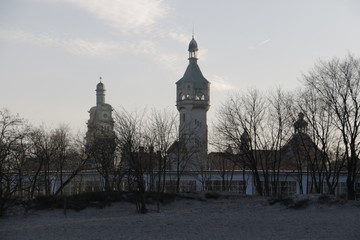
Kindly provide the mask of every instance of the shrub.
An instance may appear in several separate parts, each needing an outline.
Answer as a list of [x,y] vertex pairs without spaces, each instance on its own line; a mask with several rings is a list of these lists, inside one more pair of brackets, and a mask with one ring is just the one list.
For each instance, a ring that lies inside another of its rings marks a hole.
[[281,203],[286,206],[288,206],[294,203],[293,199],[289,198],[272,198],[268,199],[268,201],[269,205],[273,205],[277,203]]
[[330,196],[325,194],[323,194],[318,197],[318,201],[321,203],[329,203],[331,200]]
[[308,206],[309,200],[310,199],[305,198],[303,199],[299,199],[301,200],[294,201],[294,203],[288,206],[289,208],[296,209],[302,209]]
[[222,196],[218,193],[216,192],[207,192],[205,195],[206,198],[209,199],[218,199]]
[[[60,209],[64,208],[79,211],[89,207],[103,208],[110,205],[114,202],[127,201],[125,202],[137,203],[138,200],[137,197],[138,192],[89,192],[76,195],[66,196],[40,196],[23,204],[28,209],[36,209],[40,210],[45,209]],[[178,195],[171,193],[167,193],[145,192],[145,202],[152,204],[158,201],[162,203],[167,203],[173,201]]]

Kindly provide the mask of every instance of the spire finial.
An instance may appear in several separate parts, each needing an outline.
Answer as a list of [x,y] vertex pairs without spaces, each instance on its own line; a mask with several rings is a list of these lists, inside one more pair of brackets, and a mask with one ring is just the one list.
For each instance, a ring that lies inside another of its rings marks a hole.
[[100,80],[100,84],[102,82],[102,78],[101,73],[99,78]]
[[192,39],[194,39],[194,24],[193,22],[192,31]]

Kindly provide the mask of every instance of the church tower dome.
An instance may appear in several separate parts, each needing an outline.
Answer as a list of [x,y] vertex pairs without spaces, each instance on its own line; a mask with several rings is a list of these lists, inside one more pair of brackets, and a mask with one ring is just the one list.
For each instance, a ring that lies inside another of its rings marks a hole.
[[190,41],[188,49],[189,53],[189,58],[197,58],[198,46],[196,40],[194,38],[194,36],[193,36],[191,41]]

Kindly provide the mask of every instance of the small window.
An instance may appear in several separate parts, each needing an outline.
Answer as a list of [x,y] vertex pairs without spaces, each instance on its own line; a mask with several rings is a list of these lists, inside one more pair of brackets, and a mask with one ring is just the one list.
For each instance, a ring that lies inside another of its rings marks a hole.
[[185,122],[185,113],[183,113],[182,116],[182,121]]
[[181,100],[185,100],[185,95],[182,93],[179,94],[179,99]]
[[205,100],[205,95],[204,94],[200,92],[201,93],[197,93],[195,99],[196,100]]

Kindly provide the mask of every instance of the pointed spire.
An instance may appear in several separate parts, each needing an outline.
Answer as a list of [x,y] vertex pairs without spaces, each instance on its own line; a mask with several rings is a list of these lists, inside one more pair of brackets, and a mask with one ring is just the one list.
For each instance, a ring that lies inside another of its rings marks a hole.
[[96,87],[97,105],[100,105],[105,104],[105,88],[103,83],[102,82],[102,78],[100,75],[100,81],[97,85]]

